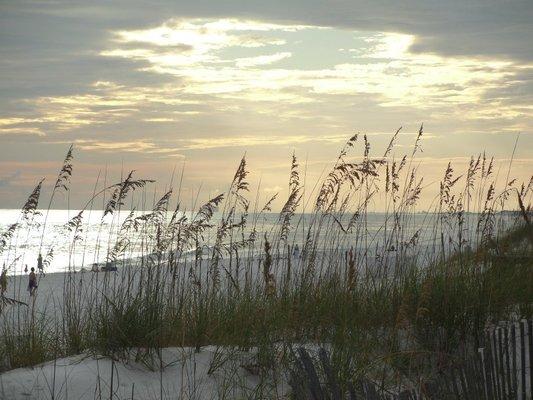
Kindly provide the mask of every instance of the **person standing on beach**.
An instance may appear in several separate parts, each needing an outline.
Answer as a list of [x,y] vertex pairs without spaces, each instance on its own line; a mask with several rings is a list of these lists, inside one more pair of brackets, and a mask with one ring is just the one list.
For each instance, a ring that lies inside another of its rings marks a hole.
[[4,296],[4,294],[7,290],[7,272],[5,268],[6,267],[4,267],[0,276],[0,284],[1,296]]
[[298,244],[296,244],[293,250],[293,257],[297,259],[298,258],[300,253]]
[[37,288],[37,279],[36,277],[35,270],[32,266],[29,276],[28,290],[30,294],[30,296],[33,296],[34,293]]
[[37,266],[39,273],[43,274],[44,272],[43,259],[41,253],[39,253],[37,261]]

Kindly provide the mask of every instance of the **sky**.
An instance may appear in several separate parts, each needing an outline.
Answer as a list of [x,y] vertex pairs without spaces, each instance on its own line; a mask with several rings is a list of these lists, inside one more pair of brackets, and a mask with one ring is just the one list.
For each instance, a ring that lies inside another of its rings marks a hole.
[[344,142],[355,133],[367,134],[374,154],[381,154],[394,132],[402,127],[394,155],[410,152],[420,125],[424,123],[423,150],[418,160],[425,175],[429,193],[434,192],[449,160],[461,170],[472,156],[484,151],[506,168],[518,136],[518,145],[512,165],[512,176],[527,181],[533,170],[533,1],[506,0],[418,1],[305,0],[89,1],[12,1],[0,0],[0,208],[19,208],[40,178],[46,177],[44,194],[52,184],[70,143],[75,146],[73,185],[68,196],[59,197],[55,206],[77,208],[90,196],[97,178],[111,182],[119,180],[122,172],[134,169],[136,176],[158,180],[153,195],[162,192],[184,170],[182,191],[194,204],[195,192],[207,197],[226,190],[241,157],[246,154],[253,188],[262,199],[280,191],[278,208],[287,192],[291,156],[294,151],[305,171],[309,188],[332,163]]

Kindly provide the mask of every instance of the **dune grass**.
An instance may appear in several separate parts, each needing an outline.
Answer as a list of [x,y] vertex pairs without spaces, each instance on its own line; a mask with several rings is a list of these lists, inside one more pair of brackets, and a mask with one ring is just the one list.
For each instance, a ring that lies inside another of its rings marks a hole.
[[[97,190],[84,209],[64,225],[72,247],[83,245],[84,219],[100,198],[104,203],[104,217],[112,222],[102,226],[102,235],[108,235],[112,244],[107,251],[108,262],[124,265],[119,273],[67,273],[64,281],[62,306],[51,314],[36,312],[34,305],[19,307],[5,303],[0,310],[1,325],[0,352],[4,370],[33,365],[62,356],[87,352],[143,361],[154,358],[162,347],[216,345],[243,349],[257,348],[260,368],[273,370],[291,359],[291,346],[300,342],[329,346],[339,376],[347,379],[359,375],[386,376],[399,375],[412,380],[435,372],[435,366],[443,366],[477,346],[486,324],[496,321],[531,317],[533,286],[533,235],[529,207],[533,190],[533,182],[507,181],[497,193],[492,162],[483,155],[473,157],[466,172],[457,175],[450,163],[440,184],[440,194],[427,214],[415,212],[424,184],[415,161],[422,136],[422,128],[410,154],[398,159],[391,156],[397,133],[381,157],[371,157],[369,141],[363,136],[362,156],[355,158],[351,154],[360,139],[355,135],[345,144],[328,175],[304,196],[298,161],[293,155],[289,178],[289,194],[273,228],[264,233],[265,216],[270,215],[272,199],[263,204],[249,202],[246,161],[241,160],[227,193],[216,196],[195,210],[182,210],[170,189],[148,212],[132,213],[122,221],[116,217],[131,197],[153,182],[134,178],[132,173],[119,183]],[[41,181],[22,208],[20,223],[0,234],[0,251],[14,245],[38,216]],[[44,214],[48,214],[55,192],[68,189],[74,155],[70,148]],[[379,198],[387,211],[378,235],[367,230],[372,204]],[[142,243],[144,257],[129,259],[135,243]],[[429,226],[425,233],[412,228],[417,218]],[[50,264],[53,254],[45,257],[45,265]],[[296,233],[302,233],[304,240],[298,242]],[[301,251],[293,255],[296,243]]]

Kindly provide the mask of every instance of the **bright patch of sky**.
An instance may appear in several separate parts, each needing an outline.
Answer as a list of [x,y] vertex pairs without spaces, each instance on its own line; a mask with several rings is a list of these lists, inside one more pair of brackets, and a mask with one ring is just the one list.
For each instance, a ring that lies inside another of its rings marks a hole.
[[[254,20],[234,19],[172,19],[155,26],[138,29],[112,30],[98,54],[101,60],[123,60],[131,63],[131,70],[152,79],[155,83],[148,85],[138,78],[137,85],[125,84],[116,79],[90,82],[87,91],[70,95],[30,98],[24,101],[36,111],[36,115],[0,117],[0,133],[26,132],[43,136],[45,127],[60,131],[120,122],[142,114],[142,121],[153,124],[183,121],[185,117],[204,116],[219,112],[247,108],[259,114],[271,113],[270,109],[256,104],[283,102],[288,105],[323,103],[323,96],[369,96],[380,107],[410,107],[465,119],[503,119],[523,116],[524,104],[507,101],[497,98],[486,101],[485,96],[491,90],[504,90],[514,77],[531,66],[510,61],[443,56],[425,53],[412,53],[411,48],[416,42],[415,36],[401,33],[364,31],[294,24],[278,24]],[[287,109],[273,112],[279,119],[309,118],[307,109]],[[514,123],[512,129],[527,128],[522,119]],[[233,104],[219,103],[221,99],[232,100]],[[159,83],[153,79],[154,74],[162,78]],[[330,122],[329,127],[339,126]]]
[[[298,25],[280,25],[261,22],[231,19],[221,20],[180,20],[172,19],[157,27],[147,29],[115,32],[114,42],[110,49],[100,52],[104,56],[146,61],[150,65],[143,70],[184,78],[187,84],[182,92],[192,94],[243,95],[243,100],[273,101],[278,92],[290,88],[300,88],[300,93],[283,98],[294,103],[309,101],[313,94],[355,94],[364,93],[382,96],[382,106],[400,105],[430,108],[452,103],[477,102],[488,88],[497,86],[502,77],[513,75],[512,64],[507,62],[471,60],[410,53],[410,47],[416,39],[411,35],[376,32],[357,32],[346,30]],[[447,86],[448,95],[435,95],[435,87]]]
[[362,33],[355,33],[351,31],[328,28],[307,27],[307,28],[292,31],[282,30],[275,31],[275,36],[280,39],[278,44],[267,44],[261,47],[252,48],[234,47],[226,48],[219,52],[220,58],[228,60],[244,57],[257,57],[266,54],[274,54],[280,52],[290,52],[292,56],[282,60],[271,66],[277,68],[307,70],[317,70],[329,68],[333,65],[353,61],[354,55],[339,49],[359,48],[363,51],[369,47],[365,39],[367,35]]
[[[166,18],[148,23],[111,24],[105,29],[89,24],[93,36],[74,38],[69,42],[63,28],[55,33],[56,17],[42,33],[52,32],[47,47],[41,47],[38,35],[27,29],[19,36],[38,45],[32,54],[40,56],[17,59],[19,52],[9,53],[14,47],[7,48],[0,66],[13,75],[17,65],[23,71],[18,79],[6,79],[0,97],[0,154],[6,161],[5,177],[17,170],[9,160],[27,160],[27,152],[37,160],[61,159],[64,148],[71,143],[91,157],[98,168],[113,154],[129,157],[137,169],[157,161],[152,167],[156,175],[163,164],[183,159],[197,159],[197,179],[216,184],[233,172],[215,163],[238,158],[246,151],[274,171],[263,178],[269,187],[278,187],[280,172],[285,177],[286,158],[295,148],[326,163],[354,130],[368,133],[386,147],[387,135],[403,125],[409,133],[415,133],[420,123],[426,123],[427,158],[462,157],[485,150],[508,155],[510,137],[522,132],[523,141],[533,146],[531,92],[533,64],[526,59],[488,53],[481,57],[474,54],[452,54],[427,50],[433,37],[389,29],[377,23],[375,28],[354,29],[305,21],[289,23],[258,18],[218,17]],[[524,144],[520,158],[532,166],[533,155]],[[73,46],[67,51],[57,44],[58,37]],[[399,140],[399,146],[410,146],[407,133]],[[53,154],[42,151],[44,145],[55,150]],[[4,198],[12,198],[5,189]],[[438,36],[448,38],[451,32]]]

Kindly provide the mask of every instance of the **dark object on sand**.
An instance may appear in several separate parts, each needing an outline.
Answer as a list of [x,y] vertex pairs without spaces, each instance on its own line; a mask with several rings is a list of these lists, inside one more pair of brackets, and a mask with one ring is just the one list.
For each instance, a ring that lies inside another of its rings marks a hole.
[[106,264],[105,265],[101,267],[101,271],[107,272],[112,271],[117,271],[117,269],[116,265],[112,262],[106,262]]

